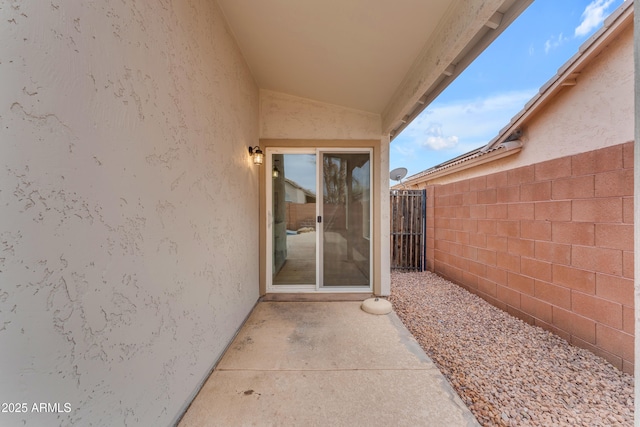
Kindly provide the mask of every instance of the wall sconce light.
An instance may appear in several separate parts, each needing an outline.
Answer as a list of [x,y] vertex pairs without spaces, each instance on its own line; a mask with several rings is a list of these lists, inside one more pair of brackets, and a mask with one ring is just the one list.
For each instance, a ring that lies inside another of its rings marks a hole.
[[252,156],[254,165],[262,165],[264,160],[264,155],[262,151],[259,146],[251,147],[251,145],[248,149],[250,155]]
[[272,172],[272,176],[273,178],[277,178],[279,177],[279,173],[280,173],[278,168],[275,166],[274,165]]

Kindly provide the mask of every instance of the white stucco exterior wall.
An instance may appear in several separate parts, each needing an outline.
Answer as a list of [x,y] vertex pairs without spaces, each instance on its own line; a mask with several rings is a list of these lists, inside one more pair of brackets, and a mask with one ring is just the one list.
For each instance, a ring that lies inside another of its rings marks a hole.
[[[258,169],[251,165],[246,148],[259,142],[259,92],[215,2],[195,0],[160,2],[11,2],[0,6],[0,222],[0,402],[26,402],[28,414],[0,414],[0,425],[171,425],[188,404],[258,297]],[[59,403],[59,413],[32,413],[33,403]]]
[[380,295],[387,296],[391,294],[391,282],[390,273],[391,269],[390,252],[390,223],[391,219],[390,206],[390,188],[389,184],[390,178],[389,172],[390,154],[390,139],[389,135],[381,136],[380,149],[380,173],[379,177],[380,197],[380,212],[379,231],[382,244],[375,250],[380,250],[380,264],[379,268],[380,274]]
[[[634,120],[634,132],[635,136],[634,149],[634,224],[640,224],[640,124],[638,120]],[[636,76],[640,76],[640,14],[634,14],[634,70]],[[635,311],[635,331],[640,331],[640,274],[634,274],[635,291],[634,293]],[[635,226],[634,229],[634,272],[640,271],[640,227]],[[640,113],[640,85],[634,84],[634,99],[635,113],[634,117],[638,117]],[[634,386],[635,396],[640,396],[640,381],[637,374],[634,377]],[[635,343],[635,360],[640,360],[640,342],[636,334]],[[634,399],[636,415],[640,413],[640,399]],[[634,426],[640,426],[640,417],[636,416],[634,420]]]
[[317,139],[321,140],[336,139],[379,139],[381,134],[380,130],[381,122],[380,115],[307,99],[267,90],[260,90],[260,137],[266,139]]
[[610,41],[608,46],[586,66],[577,79],[577,85],[567,87],[554,97],[533,116],[528,119],[523,129],[525,142],[522,151],[518,154],[455,173],[430,180],[428,184],[442,184],[515,168],[632,141],[634,137],[634,103],[633,94],[634,86],[633,29],[628,27],[621,35]]

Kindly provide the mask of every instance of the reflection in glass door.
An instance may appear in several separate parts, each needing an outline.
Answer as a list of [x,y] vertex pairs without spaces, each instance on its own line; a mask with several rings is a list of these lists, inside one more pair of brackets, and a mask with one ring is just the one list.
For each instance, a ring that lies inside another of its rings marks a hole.
[[270,158],[271,170],[271,208],[272,224],[271,231],[272,245],[272,285],[314,285],[315,290],[316,277],[316,154],[301,154],[273,153]]
[[323,188],[323,196],[321,209],[322,227],[322,266],[321,283],[323,287],[370,287],[370,259],[371,255],[370,234],[370,183],[371,173],[369,152],[321,152],[321,169]]

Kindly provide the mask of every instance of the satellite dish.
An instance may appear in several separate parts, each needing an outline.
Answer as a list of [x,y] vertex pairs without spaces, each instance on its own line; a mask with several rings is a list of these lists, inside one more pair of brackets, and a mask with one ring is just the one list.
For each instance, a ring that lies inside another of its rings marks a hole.
[[398,168],[396,168],[390,171],[390,179],[394,181],[401,181],[406,175],[408,171],[406,168],[402,167]]

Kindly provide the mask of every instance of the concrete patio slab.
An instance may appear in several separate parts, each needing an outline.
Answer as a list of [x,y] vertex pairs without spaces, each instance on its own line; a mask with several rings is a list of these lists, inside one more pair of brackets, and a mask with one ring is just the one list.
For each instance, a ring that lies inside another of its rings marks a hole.
[[261,302],[257,306],[180,422],[180,427],[211,426],[367,425],[422,426],[478,426],[476,420],[393,312],[387,315],[372,315],[360,310],[360,302]]

